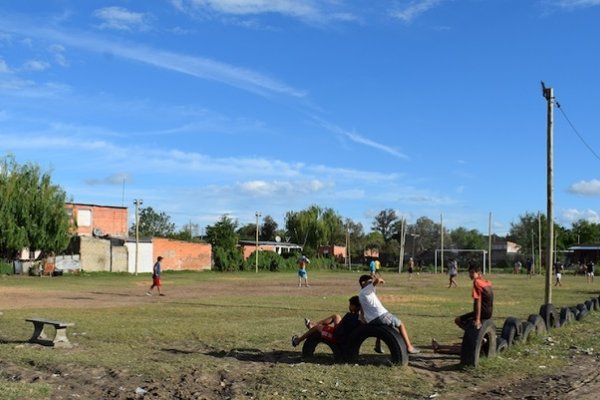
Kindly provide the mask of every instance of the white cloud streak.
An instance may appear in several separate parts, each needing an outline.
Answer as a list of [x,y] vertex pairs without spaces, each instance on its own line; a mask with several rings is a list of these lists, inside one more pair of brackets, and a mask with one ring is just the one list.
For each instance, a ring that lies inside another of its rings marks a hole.
[[590,181],[582,181],[572,184],[568,190],[568,191],[572,193],[584,196],[600,196],[600,180],[593,179]]
[[400,20],[406,23],[410,23],[411,22],[422,14],[428,11],[433,8],[437,7],[443,0],[416,0],[411,2],[407,7],[401,8],[396,9],[390,12],[391,16]]
[[547,3],[554,7],[565,9],[576,9],[587,8],[591,7],[600,6],[600,0],[551,0],[547,2]]
[[133,12],[121,7],[112,6],[114,7],[107,7],[100,9],[94,11],[93,15],[97,18],[103,21],[99,26],[100,29],[124,30],[129,31],[137,30],[144,31],[149,29],[148,17],[145,14]]

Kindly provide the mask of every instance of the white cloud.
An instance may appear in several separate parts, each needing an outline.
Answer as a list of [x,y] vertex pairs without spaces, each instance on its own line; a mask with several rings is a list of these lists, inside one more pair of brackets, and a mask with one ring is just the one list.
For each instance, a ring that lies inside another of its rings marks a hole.
[[390,15],[395,18],[399,19],[406,23],[410,23],[411,22],[422,14],[439,5],[443,0],[414,0],[407,6],[403,8],[396,9],[390,12]]
[[65,67],[69,65],[65,55],[65,50],[64,46],[58,44],[54,44],[50,46],[49,46],[48,50],[52,56],[54,60],[55,63],[61,66]]
[[50,68],[50,64],[44,61],[38,60],[27,60],[23,65],[23,69],[27,71],[43,71],[49,68]]
[[188,13],[195,11],[220,15],[247,16],[257,16],[263,14],[277,14],[313,23],[320,23],[333,20],[347,22],[354,22],[361,19],[344,8],[344,4],[336,1],[300,0],[171,0],[171,4],[180,11]]
[[391,155],[398,158],[408,160],[409,157],[396,149],[390,146],[376,142],[361,135],[355,132],[351,132],[331,123],[325,121],[316,117],[314,118],[323,128],[328,130],[354,142],[360,144],[382,151]]
[[575,194],[586,196],[600,196],[600,180],[593,179],[590,181],[582,181],[572,184],[568,190],[568,191]]
[[134,181],[131,176],[127,173],[118,173],[99,179],[95,178],[87,179],[86,182],[89,185],[122,185],[126,183],[130,183]]
[[567,209],[562,212],[562,219],[568,223],[572,223],[571,224],[580,220],[585,220],[592,223],[600,223],[600,215],[595,211],[590,209],[582,211],[575,209]]
[[113,7],[107,7],[95,10],[93,15],[103,21],[99,26],[102,29],[126,30],[129,31],[138,30],[143,31],[149,29],[149,17],[142,13],[133,12],[121,7],[111,6]]
[[566,9],[587,8],[596,6],[600,6],[600,0],[549,0],[547,3],[555,7]]
[[272,181],[256,180],[244,182],[239,184],[238,187],[241,192],[247,195],[268,197],[273,196],[280,196],[285,197],[297,195],[306,195],[318,192],[324,189],[327,185],[321,181],[314,179],[315,180],[303,181],[296,181],[292,182],[288,181]]
[[0,73],[10,73],[11,71],[8,65],[4,60],[0,58]]

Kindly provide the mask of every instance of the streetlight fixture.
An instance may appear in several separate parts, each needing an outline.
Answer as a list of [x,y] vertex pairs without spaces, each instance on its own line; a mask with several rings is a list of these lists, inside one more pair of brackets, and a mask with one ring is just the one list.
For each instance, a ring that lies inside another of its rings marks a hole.
[[256,220],[256,239],[255,258],[255,263],[256,273],[258,273],[258,253],[259,247],[258,243],[259,235],[259,218],[261,215],[261,213],[257,211],[255,212]]
[[143,200],[139,199],[135,199],[134,201],[135,209],[135,224],[136,228],[135,232],[136,238],[136,242],[135,263],[135,274],[136,276],[138,274],[139,256],[139,207],[143,204]]

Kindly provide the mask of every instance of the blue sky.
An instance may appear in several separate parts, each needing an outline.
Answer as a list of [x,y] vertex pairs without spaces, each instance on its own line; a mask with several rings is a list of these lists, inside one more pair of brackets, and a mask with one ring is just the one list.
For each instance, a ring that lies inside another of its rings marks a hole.
[[312,204],[333,208],[342,216],[363,223],[367,232],[377,212],[391,207],[411,222],[424,215],[438,222],[442,214],[446,228],[467,227],[487,234],[490,211],[494,233],[504,235],[523,212],[546,212],[546,106],[539,80],[554,88],[557,100],[583,140],[575,133],[559,109],[555,110],[555,217],[565,227],[582,218],[599,223],[600,107],[600,0],[424,0],[402,1],[284,0],[191,0],[119,1],[32,0],[0,2],[0,154],[13,153],[20,163],[34,162],[47,169],[75,202],[132,207],[135,197],[159,211],[167,212],[178,226],[191,222],[203,227],[227,213],[242,224],[255,222],[255,211],[271,216],[282,226],[286,211],[303,209]]

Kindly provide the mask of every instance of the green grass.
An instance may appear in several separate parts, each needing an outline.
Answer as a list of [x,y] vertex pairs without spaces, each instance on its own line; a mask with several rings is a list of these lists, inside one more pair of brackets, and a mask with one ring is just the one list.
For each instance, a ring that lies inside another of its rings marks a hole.
[[[482,379],[490,379],[499,375],[523,377],[560,369],[575,349],[600,348],[600,340],[593,334],[600,326],[600,313],[593,313],[585,320],[551,332],[553,342],[538,340],[526,345],[513,347],[500,357],[483,361],[480,368],[454,372],[461,378],[447,383],[425,377],[422,368],[319,364],[300,361],[300,349],[292,349],[288,341],[293,333],[302,333],[302,317],[318,318],[335,312],[342,313],[347,309],[347,299],[358,292],[358,272],[310,271],[311,289],[297,288],[296,273],[166,273],[163,278],[167,298],[145,297],[149,276],[93,274],[52,278],[20,277],[1,277],[0,287],[32,291],[74,298],[85,298],[95,293],[112,293],[113,304],[82,308],[56,306],[48,309],[43,301],[33,306],[5,309],[0,332],[0,359],[28,369],[52,370],[67,365],[84,369],[103,368],[158,380],[200,367],[206,376],[222,374],[224,370],[235,378],[238,385],[245,385],[244,392],[264,399],[295,398],[359,399],[370,398],[417,398],[439,392],[458,390]],[[453,323],[454,316],[471,311],[470,282],[466,273],[458,276],[459,289],[447,289],[446,275],[420,274],[409,281],[406,276],[388,273],[385,284],[377,289],[385,306],[403,321],[415,345],[426,348],[433,337],[443,343],[457,342],[462,333]],[[537,312],[544,299],[544,279],[540,275],[530,279],[523,275],[494,274],[489,277],[494,284],[495,298],[494,318],[499,328],[508,315],[524,319]],[[39,348],[34,346],[15,347],[31,335],[32,327],[23,319],[35,315],[76,322],[76,326],[69,329],[69,337],[77,346],[69,350]],[[597,283],[588,285],[582,277],[566,276],[562,288],[553,289],[553,303],[557,306],[575,305],[597,295]],[[49,384],[10,383],[3,374],[0,383],[0,397],[42,399],[52,396]],[[123,298],[122,304],[113,300]]]

